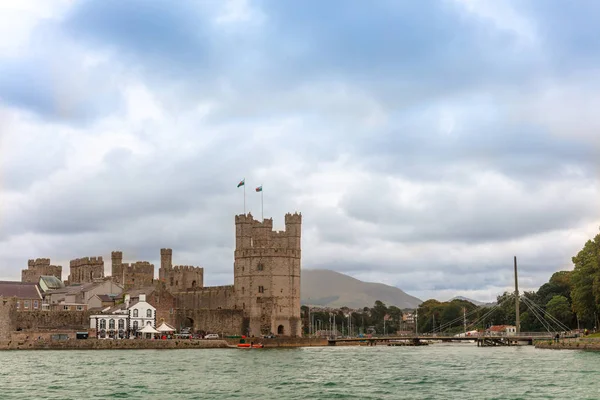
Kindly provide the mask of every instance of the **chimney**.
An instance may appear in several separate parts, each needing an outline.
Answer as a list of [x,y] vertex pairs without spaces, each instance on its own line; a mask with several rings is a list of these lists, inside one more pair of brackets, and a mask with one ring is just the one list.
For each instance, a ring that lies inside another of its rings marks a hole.
[[130,295],[128,294],[126,294],[124,299],[125,305],[125,306],[128,310],[129,306],[130,300]]
[[139,301],[142,302],[146,302],[146,298],[145,294],[140,294],[139,297]]

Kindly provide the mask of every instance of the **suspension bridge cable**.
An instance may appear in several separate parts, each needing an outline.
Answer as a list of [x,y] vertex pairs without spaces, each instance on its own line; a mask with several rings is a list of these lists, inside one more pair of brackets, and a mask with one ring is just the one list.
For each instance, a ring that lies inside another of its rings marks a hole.
[[543,319],[536,309],[531,306],[528,302],[529,301],[524,300],[524,302],[529,310],[531,311],[538,320],[549,333],[553,331],[552,327],[548,324],[548,322]]
[[570,329],[567,325],[563,323],[547,311],[535,303],[535,302],[531,301],[532,305],[542,311],[544,314],[546,316],[552,321],[560,328],[562,328],[559,330],[569,331]]
[[[526,299],[525,303],[527,304],[530,309],[534,308],[540,313],[547,317],[550,321],[547,321],[548,323],[553,322],[559,329],[557,330],[566,331],[570,331],[570,328],[553,316],[546,310],[545,310],[537,304],[531,300],[526,298],[524,299]],[[551,327],[555,328],[555,326]]]

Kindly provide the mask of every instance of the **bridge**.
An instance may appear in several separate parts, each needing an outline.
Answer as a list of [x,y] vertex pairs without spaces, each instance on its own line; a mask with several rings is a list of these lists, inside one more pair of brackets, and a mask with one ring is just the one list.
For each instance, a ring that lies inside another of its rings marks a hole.
[[505,335],[500,335],[496,334],[492,335],[456,336],[434,335],[389,336],[379,337],[347,338],[328,338],[328,345],[334,346],[338,343],[365,343],[369,346],[373,346],[379,343],[390,345],[407,345],[414,346],[423,345],[433,341],[442,342],[476,342],[478,347],[493,346],[506,346],[524,344],[533,345],[534,340],[550,340],[554,339],[555,335],[547,332],[533,332],[529,333],[524,333]]

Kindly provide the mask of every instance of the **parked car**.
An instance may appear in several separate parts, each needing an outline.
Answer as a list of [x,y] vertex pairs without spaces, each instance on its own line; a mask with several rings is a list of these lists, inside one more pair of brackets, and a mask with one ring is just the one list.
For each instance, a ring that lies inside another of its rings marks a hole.
[[219,339],[219,335],[215,333],[210,333],[212,334],[208,334],[203,338],[208,339]]

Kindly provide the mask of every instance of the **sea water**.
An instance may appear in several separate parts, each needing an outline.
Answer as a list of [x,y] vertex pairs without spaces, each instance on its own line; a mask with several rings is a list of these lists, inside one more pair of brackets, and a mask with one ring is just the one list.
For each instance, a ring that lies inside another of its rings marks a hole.
[[108,399],[117,398],[140,399],[462,399],[600,399],[600,352],[541,350],[531,346],[478,348],[473,344],[440,344],[420,347],[324,347],[281,349],[124,350],[96,351],[0,351],[0,399]]

